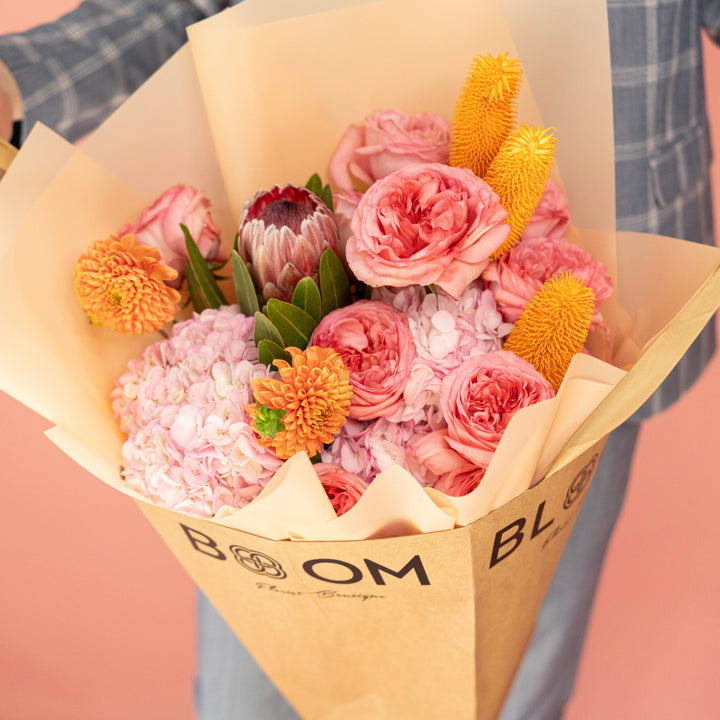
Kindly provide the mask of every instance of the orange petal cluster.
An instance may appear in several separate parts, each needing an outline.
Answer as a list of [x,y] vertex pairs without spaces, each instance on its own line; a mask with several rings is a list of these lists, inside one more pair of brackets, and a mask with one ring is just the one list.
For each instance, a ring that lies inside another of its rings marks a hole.
[[492,258],[497,259],[517,242],[530,221],[539,203],[548,181],[555,156],[556,140],[550,132],[542,128],[523,124],[507,137],[490,165],[484,179],[498,195],[501,203],[508,213],[507,222],[512,226],[511,231],[503,245],[495,251]]
[[537,291],[521,314],[504,344],[503,349],[512,351],[532,364],[538,372],[546,378],[557,392],[574,355],[583,349],[594,314],[595,298],[593,291],[580,279],[568,272],[553,276]]
[[507,52],[496,57],[491,54],[474,58],[463,89],[455,106],[451,136],[450,166],[470,168],[478,177],[483,177],[501,145],[516,123],[516,103],[522,80],[522,71],[519,61],[507,58]]
[[280,359],[273,361],[279,370],[280,378],[257,378],[253,380],[254,395],[258,405],[247,405],[246,409],[252,420],[252,426],[256,429],[257,407],[266,404],[272,409],[285,409],[287,414],[281,418],[285,428],[272,438],[260,434],[259,443],[277,454],[279,458],[286,459],[303,450],[311,457],[317,454],[325,443],[330,443],[346,422],[353,391],[349,381],[349,373],[338,353],[331,348],[311,346],[304,351],[291,347],[286,348],[292,359],[292,365]]
[[80,304],[88,314],[92,323],[126,334],[139,334],[160,329],[174,317],[181,298],[179,292],[164,283],[177,277],[177,270],[160,263],[160,251],[155,247],[137,244],[134,234],[127,234],[120,237],[111,237],[93,242],[77,261],[74,274],[76,291]]

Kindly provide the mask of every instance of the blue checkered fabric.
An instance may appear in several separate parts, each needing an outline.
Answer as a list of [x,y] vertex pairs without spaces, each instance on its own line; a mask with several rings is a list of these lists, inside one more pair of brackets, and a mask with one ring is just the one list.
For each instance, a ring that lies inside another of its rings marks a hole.
[[[711,0],[608,0],[612,69],[615,139],[617,228],[654,233],[712,245],[714,241],[709,167],[711,154],[704,88],[701,26],[705,26],[711,38],[720,39],[720,1]],[[682,394],[701,373],[715,350],[714,324],[710,323],[665,382],[638,413],[639,418],[647,417],[665,408]]]
[[73,11],[52,22],[21,33],[0,36],[0,56],[14,75],[23,96],[24,119],[22,132],[26,134],[37,121],[41,121],[71,141],[76,141],[94,129],[185,42],[187,26],[215,13],[232,3],[227,0],[85,0]]

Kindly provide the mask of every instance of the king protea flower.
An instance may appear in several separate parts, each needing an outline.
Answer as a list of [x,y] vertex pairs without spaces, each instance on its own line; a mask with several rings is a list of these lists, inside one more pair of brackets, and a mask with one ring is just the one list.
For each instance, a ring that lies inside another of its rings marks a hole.
[[320,198],[305,188],[287,184],[284,188],[276,186],[267,191],[260,191],[245,206],[239,222],[239,234],[238,251],[248,268],[257,288],[266,299],[276,298],[290,302],[297,283],[304,277],[310,277],[316,280],[320,258],[323,252],[328,249],[338,252],[338,231],[334,216]]

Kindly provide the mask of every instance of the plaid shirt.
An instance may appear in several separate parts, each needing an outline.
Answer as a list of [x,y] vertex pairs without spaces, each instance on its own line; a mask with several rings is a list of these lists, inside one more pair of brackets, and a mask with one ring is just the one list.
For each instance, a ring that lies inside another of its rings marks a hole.
[[[713,40],[720,41],[720,0],[607,0],[610,30],[615,128],[617,223],[618,229],[645,231],[713,245],[712,213],[709,177],[710,148],[702,69],[701,26],[705,26]],[[26,129],[40,120],[73,142],[93,129],[185,42],[185,27],[240,0],[95,0],[82,3],[77,9],[53,23],[22,33],[0,37],[0,56],[11,70],[22,93]],[[674,401],[696,379],[714,352],[714,323],[710,323],[671,375],[639,413],[644,418]]]

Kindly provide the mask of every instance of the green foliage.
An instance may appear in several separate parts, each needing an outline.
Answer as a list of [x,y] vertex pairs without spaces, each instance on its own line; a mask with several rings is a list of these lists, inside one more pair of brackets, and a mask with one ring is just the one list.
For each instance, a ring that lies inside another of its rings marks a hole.
[[319,288],[312,278],[306,277],[299,281],[295,289],[292,299],[292,304],[300,308],[313,318],[316,324],[321,320],[321,296]]
[[322,181],[318,173],[314,173],[307,182],[305,187],[321,199],[331,212],[334,212],[334,207],[332,190],[329,184],[323,185]]
[[227,303],[210,268],[200,252],[187,227],[181,223],[181,228],[185,237],[185,243],[189,261],[186,267],[186,274],[190,298],[195,312],[200,312],[208,307],[216,309]]
[[317,324],[314,318],[298,306],[276,299],[270,299],[267,304],[267,314],[271,322],[279,332],[285,345],[296,347],[302,350],[306,348],[311,335]]
[[273,439],[278,433],[286,429],[282,419],[288,412],[284,409],[273,409],[264,403],[257,405],[257,416],[255,421],[255,425],[260,435]]
[[332,250],[328,249],[321,255],[319,270],[320,289],[322,300],[322,313],[323,317],[337,308],[346,306],[352,301],[352,297],[349,279],[338,257]]
[[231,254],[234,287],[237,301],[241,313],[249,317],[255,315],[259,310],[259,305],[254,285],[246,265],[235,248]]

